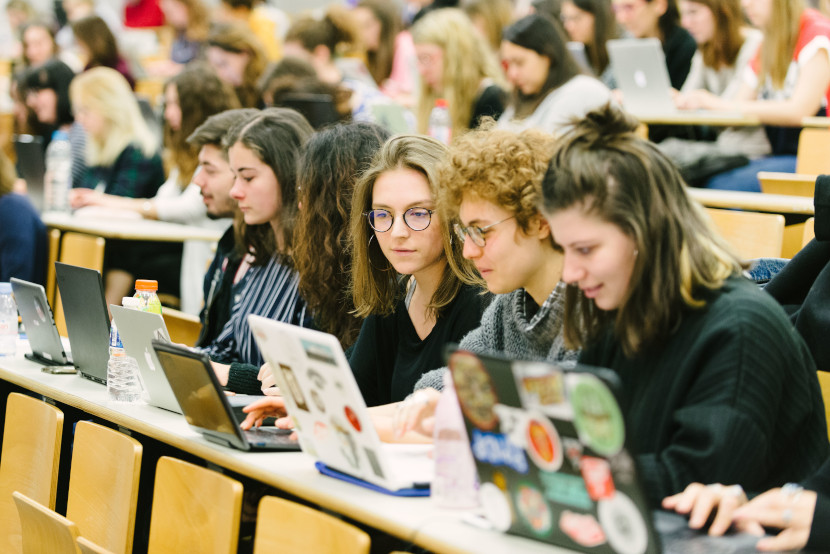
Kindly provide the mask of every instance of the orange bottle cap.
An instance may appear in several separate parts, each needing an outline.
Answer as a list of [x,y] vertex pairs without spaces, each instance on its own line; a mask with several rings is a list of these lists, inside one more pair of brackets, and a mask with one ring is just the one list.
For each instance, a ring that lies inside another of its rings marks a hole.
[[135,290],[152,291],[158,291],[158,282],[155,280],[142,280],[140,279],[135,282]]

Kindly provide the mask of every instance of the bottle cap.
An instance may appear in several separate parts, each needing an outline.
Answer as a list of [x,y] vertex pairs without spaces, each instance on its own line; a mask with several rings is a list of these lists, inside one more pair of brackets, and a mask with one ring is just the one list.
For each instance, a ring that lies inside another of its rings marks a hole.
[[135,289],[139,291],[158,291],[158,282],[155,280],[144,280],[140,279],[135,281]]
[[141,302],[140,299],[133,297],[123,297],[121,305],[126,308],[133,309],[140,309]]
[[62,130],[58,129],[53,132],[52,136],[52,140],[69,140],[69,136],[68,133]]
[[440,98],[439,98],[435,100],[435,107],[441,107],[445,108],[448,107],[448,103],[446,99]]
[[0,294],[10,294],[12,293],[12,289],[11,284],[10,282],[0,282]]

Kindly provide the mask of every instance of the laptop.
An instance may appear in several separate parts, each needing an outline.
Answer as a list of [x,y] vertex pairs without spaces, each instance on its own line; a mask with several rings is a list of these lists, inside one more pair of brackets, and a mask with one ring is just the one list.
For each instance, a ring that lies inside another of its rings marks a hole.
[[96,270],[55,262],[57,286],[60,292],[73,363],[81,376],[101,384],[106,384],[107,368],[109,357],[109,340],[110,322],[106,307],[103,285],[100,272]]
[[27,188],[27,195],[39,213],[45,210],[45,186],[44,182],[45,172],[45,150],[43,144],[43,137],[25,134],[15,135],[14,145],[17,162],[17,171],[26,182]]
[[619,88],[623,95],[623,107],[634,115],[646,116],[651,115],[672,115],[687,114],[705,116],[710,119],[738,119],[742,117],[741,112],[731,111],[701,110],[681,110],[676,107],[672,95],[670,79],[662,46],[658,38],[629,38],[608,40],[607,47],[611,66]]
[[583,70],[587,75],[595,76],[594,70],[589,61],[585,46],[582,42],[574,41],[570,41],[566,43],[567,49],[581,70]]
[[426,491],[434,473],[434,462],[429,456],[431,445],[386,444],[381,442],[350,367],[337,338],[329,334],[268,319],[251,314],[248,320],[261,353],[269,364],[296,427],[302,449],[323,464],[322,471],[328,468],[351,478],[355,482],[365,482],[392,494],[417,494],[417,490]]
[[664,552],[754,552],[758,537],[742,534],[714,538],[688,528],[687,519],[677,514],[651,511],[633,458],[626,448],[626,428],[619,402],[619,379],[611,370],[582,366],[567,370],[552,364],[481,355],[450,347],[448,363],[466,425],[480,481],[480,499],[489,524],[495,529],[577,551],[616,554],[647,554]]
[[265,426],[246,431],[241,429],[233,408],[217,378],[207,355],[185,347],[153,339],[152,346],[182,411],[188,423],[208,440],[222,445],[246,451],[299,451],[300,447],[297,441],[290,438],[291,431],[279,429],[273,426]]
[[147,396],[146,400],[148,404],[181,414],[182,411],[164,372],[161,368],[151,343],[154,339],[164,342],[170,342],[170,338],[162,316],[154,313],[130,309],[120,306],[110,305],[110,309],[118,330],[126,354],[137,361],[141,381]]
[[39,363],[51,366],[61,366],[72,365],[71,356],[65,350],[54,321],[53,314],[47,299],[44,289],[41,285],[12,277],[10,280],[18,310],[23,322],[32,353],[25,354],[26,358]]

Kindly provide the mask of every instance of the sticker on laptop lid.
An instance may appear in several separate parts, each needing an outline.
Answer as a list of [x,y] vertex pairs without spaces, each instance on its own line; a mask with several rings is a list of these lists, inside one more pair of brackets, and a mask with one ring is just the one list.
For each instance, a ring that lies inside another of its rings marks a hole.
[[598,501],[597,506],[597,511],[599,522],[605,532],[609,545],[619,554],[644,554],[648,546],[648,530],[642,514],[633,501],[626,495],[618,490],[611,498]]
[[498,419],[494,409],[498,399],[489,375],[478,358],[473,354],[467,352],[459,351],[452,355],[449,362],[454,384],[461,409],[474,426],[483,430],[491,430],[496,426]]
[[585,547],[593,547],[598,546],[606,542],[606,538],[601,526],[593,515],[574,512],[566,509],[562,511],[559,521],[559,526],[560,530],[576,543]]
[[542,493],[536,487],[529,483],[524,482],[519,484],[514,498],[517,510],[522,522],[535,534],[539,536],[545,536],[549,534],[553,524],[553,520],[550,508]]
[[479,493],[483,511],[486,518],[492,525],[494,529],[503,532],[507,531],[510,527],[513,519],[511,507],[508,499],[504,491],[492,483],[483,483],[480,488]]
[[513,361],[512,366],[523,407],[531,409],[535,408],[552,417],[568,420],[573,418],[571,406],[566,401],[564,378],[563,373],[551,365],[539,362]]
[[532,414],[527,420],[526,429],[526,450],[531,460],[543,471],[558,471],[563,463],[563,450],[559,435],[555,428],[547,418],[540,414]]
[[621,450],[624,444],[625,434],[623,417],[618,404],[613,394],[603,382],[594,375],[586,374],[570,374],[568,380],[570,397],[574,412],[574,424],[581,440],[596,453],[603,456],[612,456]]

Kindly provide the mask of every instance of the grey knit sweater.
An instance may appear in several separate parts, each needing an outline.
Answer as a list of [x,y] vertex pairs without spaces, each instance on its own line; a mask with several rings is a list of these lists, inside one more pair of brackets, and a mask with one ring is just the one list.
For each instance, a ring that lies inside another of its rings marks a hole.
[[[483,314],[480,326],[467,334],[460,342],[460,348],[476,353],[505,355],[519,359],[574,363],[579,352],[566,349],[563,334],[564,293],[566,285],[560,281],[533,317],[528,321],[526,314],[526,290],[519,289],[507,294],[497,295]],[[443,375],[447,368],[441,368],[426,373],[416,382],[415,390],[432,387],[439,390],[443,389]]]

